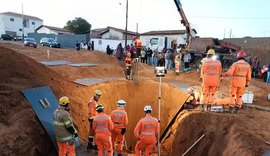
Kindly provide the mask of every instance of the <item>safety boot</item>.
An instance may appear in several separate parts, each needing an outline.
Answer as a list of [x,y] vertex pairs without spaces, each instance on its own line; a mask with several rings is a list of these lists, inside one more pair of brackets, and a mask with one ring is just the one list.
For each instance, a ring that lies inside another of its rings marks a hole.
[[90,138],[89,136],[88,142],[87,149],[93,149],[97,150],[97,147],[94,142],[94,138]]
[[239,110],[239,107],[235,107],[235,109],[234,113],[237,114],[238,114]]

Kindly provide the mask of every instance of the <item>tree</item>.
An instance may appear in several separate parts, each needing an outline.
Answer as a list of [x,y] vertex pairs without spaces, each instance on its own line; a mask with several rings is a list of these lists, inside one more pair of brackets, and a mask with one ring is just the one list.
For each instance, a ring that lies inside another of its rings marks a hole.
[[67,22],[65,27],[64,28],[73,33],[78,34],[83,34],[89,32],[91,28],[91,24],[90,24],[84,19],[80,17],[76,17],[74,20],[70,20]]

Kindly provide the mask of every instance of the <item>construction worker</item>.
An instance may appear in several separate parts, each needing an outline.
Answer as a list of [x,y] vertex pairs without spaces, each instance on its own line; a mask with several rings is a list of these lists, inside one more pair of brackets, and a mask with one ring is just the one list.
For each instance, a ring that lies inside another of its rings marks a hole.
[[219,86],[219,79],[222,73],[222,66],[220,61],[218,60],[214,60],[213,57],[215,55],[215,51],[213,49],[209,49],[207,53],[207,58],[203,64],[202,63],[201,73],[201,77],[203,82],[202,85],[202,89],[201,104],[203,104],[205,106],[203,107],[204,111],[207,111],[207,108],[209,104],[211,104],[210,105],[214,103],[214,95],[218,86]]
[[131,71],[132,61],[131,54],[132,53],[128,52],[126,58],[125,58],[126,72],[126,79],[129,79],[127,80],[131,79]]
[[70,102],[68,97],[64,96],[60,98],[59,101],[60,106],[54,111],[53,116],[53,122],[55,129],[55,134],[58,147],[58,155],[61,156],[74,156],[76,155],[75,148],[75,137],[79,137],[78,136],[77,130],[74,127],[72,120],[69,113],[67,112],[71,109],[69,109],[69,104]]
[[[126,128],[128,123],[128,119],[127,114],[124,108],[126,106],[126,102],[123,100],[118,100],[117,105],[118,108],[115,110],[111,112],[111,118],[114,125],[114,128],[112,132],[112,143],[113,147],[116,147],[118,156],[122,156],[124,141],[124,136],[126,132]],[[116,143],[118,144],[115,144]]]
[[145,156],[150,156],[155,146],[157,141],[156,137],[158,136],[159,131],[158,120],[155,118],[151,116],[152,108],[150,105],[146,105],[144,108],[144,112],[146,113],[146,116],[139,121],[136,126],[134,130],[134,134],[135,136],[138,140],[135,147],[135,155],[137,156],[141,156],[141,151],[144,146],[145,148]]
[[180,49],[177,49],[175,59],[174,58],[175,66],[175,74],[178,75],[179,75],[180,71],[182,67],[181,68],[182,58],[182,52],[181,54]]
[[92,127],[93,120],[94,118],[97,114],[97,111],[96,113],[95,109],[102,94],[101,90],[95,90],[93,98],[89,101],[88,106],[88,119],[90,127],[89,129],[89,133],[88,144],[87,149],[92,149],[96,148],[94,141],[94,131]]
[[111,133],[114,127],[113,123],[110,117],[104,113],[104,107],[102,104],[98,104],[96,108],[96,110],[98,113],[97,117],[96,115],[93,121],[93,128],[95,131],[95,142],[97,146],[98,150],[98,156],[102,156],[105,155],[104,153],[106,152],[106,156],[112,156],[113,154],[112,141],[111,137]]
[[142,44],[141,40],[136,36],[134,37],[133,38],[134,43],[136,50],[136,58],[139,58],[141,54]]
[[232,77],[230,81],[230,87],[229,96],[230,100],[229,105],[231,114],[232,113],[238,113],[239,108],[243,107],[242,106],[242,96],[245,90],[245,87],[248,87],[249,83],[251,79],[251,68],[250,66],[245,60],[246,53],[242,51],[241,51],[237,53],[237,62],[233,63],[229,70],[223,74],[221,75],[224,77],[230,76]]

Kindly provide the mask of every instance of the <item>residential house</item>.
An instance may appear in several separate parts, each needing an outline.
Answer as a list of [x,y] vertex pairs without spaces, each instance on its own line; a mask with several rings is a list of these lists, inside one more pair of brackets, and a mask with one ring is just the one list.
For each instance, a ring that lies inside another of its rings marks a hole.
[[53,34],[59,35],[62,34],[73,34],[66,29],[57,27],[42,25],[36,29],[37,34],[38,33]]
[[[140,38],[142,42],[142,45],[147,48],[149,47],[153,50],[158,49],[158,51],[162,51],[165,47],[165,49],[170,48],[176,48],[178,45],[187,43],[186,42],[187,38],[186,30],[161,30],[157,31],[151,31],[140,34]],[[192,36],[195,36],[197,30],[193,29],[192,34]]]
[[[126,33],[125,30],[109,26],[105,28],[100,28],[91,30],[91,43],[94,44],[95,50],[104,51],[106,51],[107,44],[108,45],[113,49],[116,49],[118,44],[121,43],[124,48],[125,44],[125,37]],[[130,31],[127,31],[127,44],[131,44],[132,42],[132,38],[135,36],[139,35],[138,33]]]
[[32,16],[28,15],[23,15],[18,13],[10,12],[2,12],[4,13],[0,13],[0,35],[3,34],[7,34],[15,36],[23,36],[23,32],[26,37],[28,33],[32,33],[35,32],[36,28],[40,27],[43,23],[43,20],[37,17]]

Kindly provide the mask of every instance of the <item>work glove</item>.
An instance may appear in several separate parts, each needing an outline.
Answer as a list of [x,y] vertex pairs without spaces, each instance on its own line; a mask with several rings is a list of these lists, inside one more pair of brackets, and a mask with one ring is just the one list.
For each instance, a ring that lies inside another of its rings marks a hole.
[[121,130],[121,134],[124,135],[126,132],[126,128],[122,128]]

